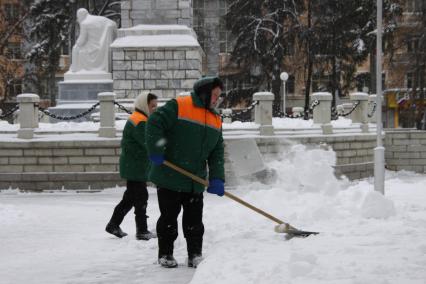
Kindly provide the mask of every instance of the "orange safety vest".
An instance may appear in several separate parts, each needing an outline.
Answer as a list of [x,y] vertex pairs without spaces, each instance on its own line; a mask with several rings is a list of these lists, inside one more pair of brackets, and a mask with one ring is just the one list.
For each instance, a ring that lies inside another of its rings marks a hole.
[[137,111],[135,111],[130,115],[129,120],[134,126],[136,126],[141,122],[147,122],[148,118],[143,114]]
[[192,100],[192,96],[185,96],[183,97],[179,97],[176,99],[178,106],[178,119],[187,121],[201,125],[210,127],[220,132],[222,127],[222,122],[220,116],[202,107],[195,106]]

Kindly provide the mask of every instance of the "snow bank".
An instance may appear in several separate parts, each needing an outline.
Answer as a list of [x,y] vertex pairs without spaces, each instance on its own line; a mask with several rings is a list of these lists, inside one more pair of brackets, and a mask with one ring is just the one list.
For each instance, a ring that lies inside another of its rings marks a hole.
[[372,191],[367,194],[362,205],[362,216],[369,218],[381,218],[385,219],[396,214],[394,203],[378,192]]

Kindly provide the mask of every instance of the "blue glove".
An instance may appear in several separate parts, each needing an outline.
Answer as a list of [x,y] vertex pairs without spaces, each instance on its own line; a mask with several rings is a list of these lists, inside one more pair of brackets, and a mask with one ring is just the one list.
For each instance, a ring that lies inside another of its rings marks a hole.
[[224,181],[220,179],[212,179],[209,181],[209,185],[207,189],[207,192],[212,194],[216,194],[219,196],[223,196],[224,194]]
[[149,155],[149,158],[153,164],[158,166],[164,163],[165,157],[164,159],[164,155],[160,154],[153,154]]

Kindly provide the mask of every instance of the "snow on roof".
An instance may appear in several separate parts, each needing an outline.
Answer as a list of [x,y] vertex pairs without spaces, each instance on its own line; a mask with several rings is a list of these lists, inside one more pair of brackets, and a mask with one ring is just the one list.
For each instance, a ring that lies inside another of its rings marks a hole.
[[126,36],[121,38],[117,38],[111,45],[112,48],[135,47],[198,47],[200,46],[197,40],[191,35],[172,35],[160,35],[138,36]]
[[129,28],[122,28],[121,30],[127,31],[128,30],[132,31],[135,30],[190,30],[188,31],[192,30],[188,27],[184,25],[146,25],[140,24],[142,25],[137,25],[133,27]]

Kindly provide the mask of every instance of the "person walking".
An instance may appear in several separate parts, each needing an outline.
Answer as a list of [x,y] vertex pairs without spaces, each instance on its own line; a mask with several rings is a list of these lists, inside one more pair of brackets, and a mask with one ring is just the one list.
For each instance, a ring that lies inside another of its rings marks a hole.
[[145,128],[149,115],[153,113],[157,106],[157,96],[151,93],[144,92],[136,98],[134,105],[135,110],[130,116],[125,125],[121,142],[120,169],[120,176],[125,179],[127,184],[126,189],[121,200],[115,208],[112,216],[105,229],[109,233],[121,238],[128,234],[121,230],[120,225],[128,212],[134,207],[135,220],[136,224],[136,239],[141,240],[148,240],[157,236],[150,232],[147,227],[147,217],[146,212],[148,197],[147,187],[146,183],[148,179],[148,172],[151,164],[148,158],[147,154],[145,138]]
[[169,268],[177,267],[178,263],[173,255],[174,243],[178,235],[177,217],[183,207],[182,225],[184,236],[186,240],[188,257],[187,263],[188,267],[196,267],[202,259],[202,250],[204,227],[202,220],[203,210],[203,198],[204,186],[162,164],[167,160],[185,169],[202,178],[206,178],[208,165],[208,177],[210,184],[206,192],[224,196],[224,151],[221,118],[214,109],[223,88],[222,81],[217,77],[205,77],[200,79],[195,83],[190,96],[183,96],[169,101],[149,118],[146,131],[147,147],[149,157],[153,164],[150,170],[149,177],[150,181],[157,185],[157,192],[160,214],[156,227],[158,236],[158,262],[161,266]]

